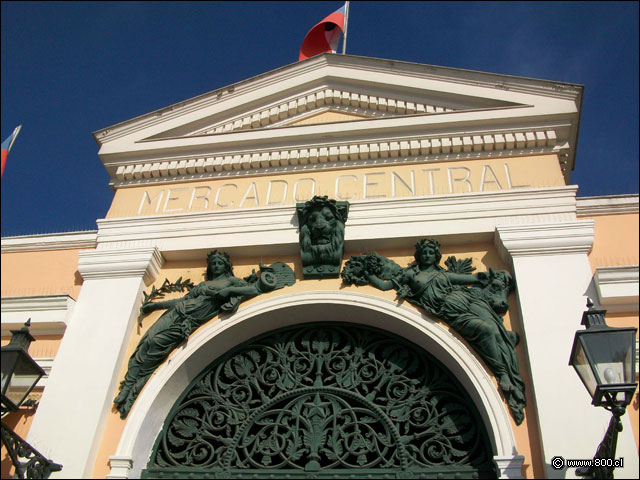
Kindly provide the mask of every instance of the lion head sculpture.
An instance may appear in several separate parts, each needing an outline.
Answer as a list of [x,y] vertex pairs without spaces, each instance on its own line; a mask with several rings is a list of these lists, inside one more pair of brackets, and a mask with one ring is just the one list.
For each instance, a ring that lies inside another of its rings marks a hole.
[[338,202],[329,199],[325,196],[316,196],[303,204],[297,204],[297,213],[300,227],[299,236],[304,278],[315,278],[338,277],[343,253],[345,225],[348,213],[348,202]]

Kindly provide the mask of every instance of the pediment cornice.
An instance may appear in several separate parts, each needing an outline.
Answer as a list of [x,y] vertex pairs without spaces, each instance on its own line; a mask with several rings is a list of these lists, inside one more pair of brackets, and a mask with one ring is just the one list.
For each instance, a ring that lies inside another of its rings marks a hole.
[[[532,154],[561,149],[566,156],[564,169],[567,176],[572,169],[582,89],[576,85],[369,58],[326,54],[269,72],[94,133],[101,148],[99,154],[115,185],[123,181],[171,177],[189,172],[202,174],[228,170],[259,173],[259,169],[309,163],[332,164],[332,160],[376,160],[376,148],[382,153],[388,144],[389,156],[399,157],[465,153],[505,151]],[[318,123],[310,118],[326,112],[339,113],[350,120]],[[419,148],[401,148],[401,142],[410,145],[420,144]],[[512,148],[507,147],[509,136],[513,136]]]

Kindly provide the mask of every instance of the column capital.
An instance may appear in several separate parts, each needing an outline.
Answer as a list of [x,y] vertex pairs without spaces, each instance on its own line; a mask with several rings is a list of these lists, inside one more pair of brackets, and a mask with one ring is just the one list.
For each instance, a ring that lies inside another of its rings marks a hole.
[[581,253],[587,254],[591,249],[594,239],[594,220],[579,220],[570,222],[525,224],[521,225],[507,225],[497,226],[494,235],[494,243],[502,259],[506,264],[511,265],[514,257],[557,255]]
[[156,278],[164,262],[162,255],[156,246],[112,250],[94,250],[80,251],[78,269],[84,280],[95,279],[107,279],[127,277],[142,277],[147,284]]

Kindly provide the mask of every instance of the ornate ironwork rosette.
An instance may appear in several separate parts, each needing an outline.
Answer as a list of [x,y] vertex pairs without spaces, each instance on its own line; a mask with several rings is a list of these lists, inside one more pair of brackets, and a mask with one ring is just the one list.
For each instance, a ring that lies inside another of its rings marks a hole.
[[326,478],[344,473],[358,477],[393,478],[407,477],[426,478],[439,474],[454,474],[471,477],[495,475],[487,436],[474,405],[455,378],[436,360],[417,346],[380,330],[348,324],[313,324],[278,330],[246,343],[213,362],[187,389],[166,420],[144,476],[180,477],[192,473],[206,473],[221,478],[259,477],[277,473],[279,478]]

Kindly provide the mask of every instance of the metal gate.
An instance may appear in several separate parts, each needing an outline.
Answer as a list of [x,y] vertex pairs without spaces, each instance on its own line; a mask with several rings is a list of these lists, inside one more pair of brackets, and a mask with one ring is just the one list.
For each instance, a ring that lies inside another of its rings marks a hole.
[[172,408],[156,441],[144,478],[457,478],[497,477],[488,435],[473,403],[460,384],[442,364],[421,348],[385,331],[353,324],[337,323],[314,323],[280,329],[250,340],[217,359],[192,382]]

